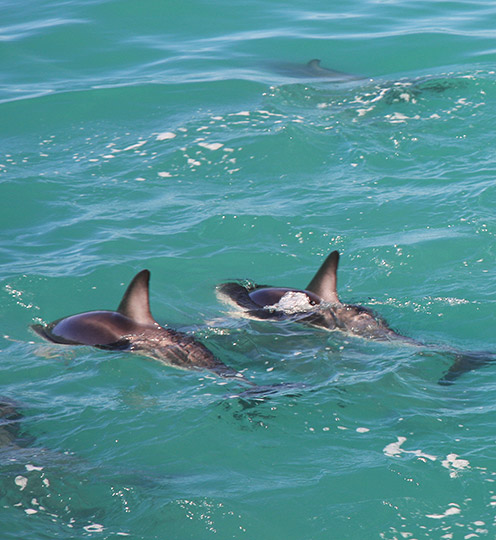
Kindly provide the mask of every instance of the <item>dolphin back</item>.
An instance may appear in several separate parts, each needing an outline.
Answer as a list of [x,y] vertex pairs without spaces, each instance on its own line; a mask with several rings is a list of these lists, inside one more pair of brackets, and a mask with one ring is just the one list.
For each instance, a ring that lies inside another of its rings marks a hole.
[[108,348],[123,349],[128,342],[126,336],[133,332],[135,325],[133,321],[118,312],[104,311],[93,311],[70,316],[53,322],[46,326],[37,324],[32,326],[33,330],[43,338],[54,343],[70,345],[87,345]]

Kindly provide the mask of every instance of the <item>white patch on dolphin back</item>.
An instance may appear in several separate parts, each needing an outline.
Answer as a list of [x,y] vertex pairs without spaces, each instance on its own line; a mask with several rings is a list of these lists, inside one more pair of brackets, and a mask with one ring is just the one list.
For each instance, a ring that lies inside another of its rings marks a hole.
[[292,291],[287,291],[277,303],[269,306],[264,306],[264,309],[272,311],[281,311],[287,314],[292,314],[315,310],[315,306],[311,304],[308,295],[302,292]]

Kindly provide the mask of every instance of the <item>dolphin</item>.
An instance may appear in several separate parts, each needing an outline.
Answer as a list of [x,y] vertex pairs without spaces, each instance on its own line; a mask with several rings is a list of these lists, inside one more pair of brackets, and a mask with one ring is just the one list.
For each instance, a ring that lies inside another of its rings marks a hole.
[[444,347],[432,346],[400,334],[391,328],[383,318],[372,310],[361,305],[342,303],[337,292],[337,272],[339,260],[339,251],[332,251],[324,261],[315,275],[305,289],[258,285],[248,281],[229,282],[218,285],[216,291],[219,299],[241,308],[247,317],[261,320],[294,321],[333,331],[337,330],[347,334],[375,341],[396,342],[435,350],[453,357],[454,363],[444,376],[439,380],[439,384],[450,384],[463,373],[470,371],[496,359],[496,355],[485,351],[477,352],[463,352]]
[[17,410],[17,404],[9,399],[0,396],[0,448],[17,444],[21,440],[20,431],[20,422],[24,416]]
[[240,373],[222,363],[207,347],[189,335],[170,329],[164,328],[157,323],[151,314],[149,302],[149,287],[150,271],[142,270],[131,281],[116,311],[93,311],[81,313],[59,319],[46,325],[35,324],[30,327],[43,338],[54,343],[69,345],[90,345],[101,349],[129,351],[158,360],[170,366],[185,369],[205,369],[225,378],[233,378],[252,385]]
[[379,341],[390,341],[397,340],[415,342],[397,333],[389,327],[385,320],[365,306],[341,303],[337,291],[337,269],[339,261],[339,251],[333,251],[325,260],[311,281],[305,289],[287,288],[236,282],[224,283],[217,287],[217,293],[221,300],[232,302],[243,308],[249,317],[264,320],[293,320],[329,330],[339,330],[357,336]]
[[336,82],[343,82],[363,79],[364,78],[355,75],[322,67],[320,59],[313,59],[305,64],[292,63],[288,62],[284,63],[273,64],[275,70],[284,75],[293,78],[306,80],[313,79],[318,79]]

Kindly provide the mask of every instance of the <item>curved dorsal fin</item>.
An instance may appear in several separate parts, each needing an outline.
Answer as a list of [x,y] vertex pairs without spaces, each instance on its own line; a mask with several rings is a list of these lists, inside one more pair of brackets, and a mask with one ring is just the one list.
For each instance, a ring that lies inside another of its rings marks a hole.
[[325,260],[306,289],[307,290],[316,294],[321,297],[324,301],[334,303],[340,303],[337,292],[337,270],[339,259],[339,251],[333,251]]
[[313,68],[321,68],[320,64],[321,60],[319,59],[311,59],[307,64],[308,67]]
[[149,299],[149,286],[150,272],[147,270],[141,270],[133,279],[129,285],[118,307],[117,311],[136,322],[142,324],[157,324],[150,312]]

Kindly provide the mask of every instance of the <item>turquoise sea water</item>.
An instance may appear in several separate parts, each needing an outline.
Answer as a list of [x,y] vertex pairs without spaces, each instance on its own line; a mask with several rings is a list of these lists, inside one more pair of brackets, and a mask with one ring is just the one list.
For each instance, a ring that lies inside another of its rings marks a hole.
[[[2,2],[0,29],[0,289],[1,319],[0,394],[18,403],[24,444],[0,448],[0,539],[111,538],[162,539],[456,539],[495,538],[496,482],[496,364],[463,374],[451,387],[436,384],[452,362],[446,355],[405,346],[380,344],[297,325],[242,320],[215,298],[215,284],[237,277],[280,286],[305,287],[329,251],[340,250],[339,290],[343,300],[371,306],[401,333],[423,341],[464,350],[496,351],[495,310],[496,96],[496,5],[488,1],[406,1],[282,2],[40,1]],[[305,383],[297,392],[280,392],[261,402],[228,397],[240,389],[207,373],[179,371],[139,356],[43,343],[28,325],[91,309],[115,309],[130,279],[143,267],[151,270],[151,308],[158,321],[196,336],[226,363],[260,384]],[[316,57],[328,68],[358,76],[340,83],[302,75],[302,66]]]

